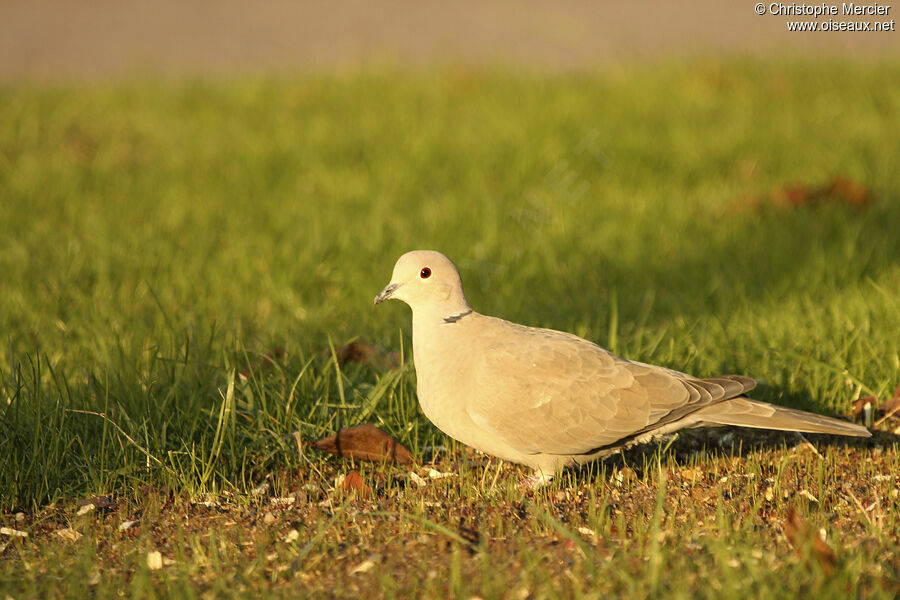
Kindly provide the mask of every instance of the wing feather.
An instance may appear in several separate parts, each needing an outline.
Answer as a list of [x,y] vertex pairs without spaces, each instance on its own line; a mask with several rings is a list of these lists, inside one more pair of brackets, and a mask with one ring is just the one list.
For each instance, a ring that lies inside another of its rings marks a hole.
[[681,418],[707,405],[741,394],[756,385],[751,378],[737,376],[697,379],[675,371],[625,360],[590,342],[566,333],[520,326],[497,319],[493,337],[481,341],[481,356],[474,356],[479,392],[466,400],[466,411],[474,422],[522,452],[566,455],[587,453],[617,443]]

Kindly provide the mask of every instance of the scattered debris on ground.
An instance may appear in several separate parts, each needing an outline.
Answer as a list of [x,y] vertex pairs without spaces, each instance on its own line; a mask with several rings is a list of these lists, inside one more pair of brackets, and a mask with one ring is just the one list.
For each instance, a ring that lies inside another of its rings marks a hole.
[[[135,495],[94,497],[70,504],[58,503],[33,514],[22,512],[0,515],[0,559],[5,565],[28,564],[25,579],[46,576],[85,555],[73,550],[83,543],[97,545],[85,568],[96,585],[117,578],[127,581],[136,570],[146,570],[155,578],[184,574],[203,590],[234,574],[257,572],[266,585],[301,581],[307,590],[353,596],[389,580],[398,589],[440,595],[495,583],[498,589],[534,588],[533,568],[568,589],[628,590],[629,581],[645,581],[652,548],[660,548],[667,568],[691,570],[686,590],[696,588],[722,568],[782,577],[796,568],[817,569],[832,578],[857,568],[859,595],[893,588],[900,576],[900,532],[895,526],[900,507],[899,453],[891,435],[880,431],[873,440],[851,441],[829,436],[802,437],[789,434],[730,430],[730,449],[721,450],[707,433],[680,436],[660,463],[659,447],[647,446],[565,475],[546,488],[523,494],[515,486],[522,473],[517,467],[463,452],[443,454],[440,463],[395,465],[323,459],[297,471],[270,474],[244,497],[228,492],[189,498],[151,487]],[[613,580],[597,581],[598,572],[617,574]]]

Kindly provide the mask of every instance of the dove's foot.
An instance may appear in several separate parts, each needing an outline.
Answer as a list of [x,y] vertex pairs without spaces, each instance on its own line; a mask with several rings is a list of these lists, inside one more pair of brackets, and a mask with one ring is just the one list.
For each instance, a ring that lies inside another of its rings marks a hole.
[[537,470],[530,476],[521,480],[518,485],[519,488],[523,490],[536,490],[550,483],[553,479],[553,475],[544,473],[543,471]]

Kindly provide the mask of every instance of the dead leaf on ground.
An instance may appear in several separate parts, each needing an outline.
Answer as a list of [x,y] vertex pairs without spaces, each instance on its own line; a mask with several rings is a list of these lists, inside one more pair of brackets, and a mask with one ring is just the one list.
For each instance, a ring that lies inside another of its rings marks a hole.
[[335,352],[338,364],[342,366],[351,362],[355,362],[372,367],[378,370],[386,370],[398,368],[400,364],[400,357],[398,352],[387,352],[379,347],[360,340],[353,340]]
[[882,403],[879,408],[885,415],[886,417],[891,416],[897,416],[900,420],[900,397],[896,396]]
[[880,408],[886,413],[897,411],[900,406],[900,385],[898,385],[893,394],[892,397],[883,403]]
[[866,396],[858,399],[853,403],[853,408],[851,409],[850,416],[857,417],[863,414],[866,404],[870,404],[874,411],[879,405],[879,399],[874,396]]
[[412,462],[412,455],[408,449],[372,424],[364,424],[359,426],[339,430],[336,434],[317,441],[314,446],[318,449],[338,456],[376,462],[387,461],[393,461],[403,464]]
[[261,369],[265,369],[275,365],[275,359],[280,358],[284,355],[285,352],[283,347],[277,347],[271,352],[263,355],[260,360],[241,371],[240,376],[244,379],[248,379],[257,371]]
[[809,548],[811,555],[820,565],[826,574],[831,575],[834,571],[837,564],[837,558],[834,552],[822,538],[792,506],[787,513],[784,524],[784,532],[790,543],[801,556],[805,553],[805,548]]
[[862,209],[871,203],[872,197],[870,190],[845,176],[839,176],[820,186],[814,186],[807,184],[791,184],[762,195],[738,202],[738,209],[748,209],[757,211],[769,208],[783,210],[826,203],[843,204],[858,210]]
[[846,177],[837,177],[819,189],[822,198],[843,203],[855,208],[861,209],[871,202],[871,194],[869,190],[861,185]]
[[879,398],[870,395],[855,400],[851,409],[846,415],[859,422],[865,417],[864,413],[866,404],[870,404],[871,415],[875,428],[890,419],[900,421],[900,386],[898,386],[893,393],[892,397],[882,402]]
[[361,475],[356,471],[351,471],[342,480],[339,485],[340,488],[346,491],[355,491],[362,497],[367,497],[371,496],[373,492],[372,488],[365,483]]

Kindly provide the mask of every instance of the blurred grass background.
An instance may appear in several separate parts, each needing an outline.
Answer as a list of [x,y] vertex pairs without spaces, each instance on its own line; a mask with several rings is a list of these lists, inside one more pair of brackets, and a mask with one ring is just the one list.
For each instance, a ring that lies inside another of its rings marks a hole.
[[[900,312],[900,181],[900,65],[890,61],[870,63],[708,59],[661,62],[576,73],[531,75],[501,70],[449,68],[422,73],[376,69],[325,76],[246,78],[237,82],[148,80],[99,84],[15,85],[0,91],[0,508],[35,507],[60,497],[161,483],[192,494],[224,488],[243,490],[271,468],[297,464],[290,432],[299,429],[308,439],[369,416],[417,452],[442,438],[416,409],[412,369],[396,376],[356,364],[337,369],[329,349],[358,336],[391,350],[409,346],[409,310],[399,304],[371,307],[400,253],[417,248],[440,249],[457,262],[474,309],[523,323],[574,331],[626,356],[704,375],[740,371],[764,382],[756,398],[841,414],[860,393],[887,394],[898,384]],[[821,185],[840,175],[868,189],[872,202],[860,210],[836,202],[790,209],[755,205],[786,185]],[[276,368],[242,381],[232,375],[282,346]]]

